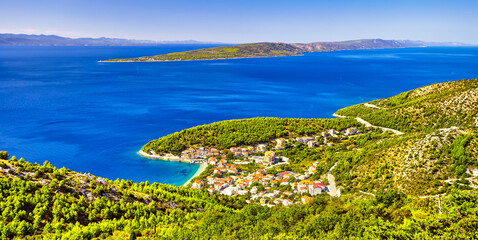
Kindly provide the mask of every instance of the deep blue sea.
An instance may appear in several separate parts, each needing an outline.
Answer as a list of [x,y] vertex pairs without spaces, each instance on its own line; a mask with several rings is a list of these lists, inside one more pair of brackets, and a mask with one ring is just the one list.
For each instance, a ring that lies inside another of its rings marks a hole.
[[414,88],[433,83],[478,77],[478,47],[438,48],[421,48],[348,51],[306,54],[302,56],[204,61],[135,63],[101,63],[97,60],[152,55],[208,47],[203,45],[165,45],[158,47],[0,47],[0,150],[8,150],[11,156],[24,157],[27,161],[42,163],[47,160],[55,165],[108,178],[167,183],[180,185],[194,174],[199,166],[185,163],[145,159],[135,153],[150,140],[190,127],[222,120],[263,116],[303,118],[327,118],[338,109],[350,105],[391,96]]

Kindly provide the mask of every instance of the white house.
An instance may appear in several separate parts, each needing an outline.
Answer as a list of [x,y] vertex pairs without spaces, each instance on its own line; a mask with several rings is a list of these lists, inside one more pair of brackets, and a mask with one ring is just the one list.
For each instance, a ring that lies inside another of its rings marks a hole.
[[191,186],[191,188],[194,188],[199,189],[203,187],[205,185],[201,182],[203,181],[197,180],[193,182]]

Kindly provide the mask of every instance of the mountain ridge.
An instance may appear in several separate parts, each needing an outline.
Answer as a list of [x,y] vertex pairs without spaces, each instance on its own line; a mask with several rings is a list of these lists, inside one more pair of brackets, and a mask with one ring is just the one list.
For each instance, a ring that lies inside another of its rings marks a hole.
[[38,35],[20,34],[0,33],[0,46],[152,46],[164,44],[220,44],[216,42],[207,42],[192,40],[170,41],[163,41],[141,40],[117,38],[108,38],[104,37],[96,38],[72,38],[53,35],[46,35],[42,34]]

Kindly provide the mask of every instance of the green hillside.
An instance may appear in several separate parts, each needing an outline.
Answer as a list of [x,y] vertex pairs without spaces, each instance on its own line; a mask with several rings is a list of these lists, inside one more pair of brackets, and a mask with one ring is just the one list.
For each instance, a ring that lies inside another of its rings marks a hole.
[[257,144],[268,142],[275,138],[284,137],[292,137],[306,135],[313,135],[330,128],[334,128],[339,131],[352,126],[361,126],[355,120],[347,119],[301,119],[269,118],[262,117],[257,118],[222,121],[195,127],[171,134],[149,142],[141,149],[145,152],[153,151],[159,154],[168,153],[180,154],[185,149],[196,146],[213,147],[223,150],[232,147]]
[[197,60],[227,59],[236,58],[272,57],[279,56],[291,56],[303,52],[298,48],[289,44],[281,43],[251,43],[249,44],[245,44],[223,47],[217,47],[181,52],[146,57],[142,57],[134,59],[117,59],[107,60],[107,62],[128,61],[174,61]]
[[47,162],[42,165],[28,163],[22,159],[9,158],[7,152],[1,152],[0,204],[2,212],[0,216],[0,235],[2,239],[299,239],[346,239],[359,238],[376,239],[391,238],[395,239],[414,238],[459,239],[476,237],[478,201],[478,195],[474,193],[469,194],[459,190],[451,190],[449,194],[441,199],[440,205],[432,198],[422,199],[408,196],[395,190],[378,191],[375,197],[360,194],[346,195],[339,199],[332,199],[325,195],[319,195],[309,204],[270,208],[257,205],[247,205],[234,198],[208,194],[201,191],[147,182],[136,183],[122,180],[113,181],[64,169],[57,169]]
[[[122,180],[114,181],[53,166],[47,162],[41,165],[12,157],[5,152],[0,152],[0,239],[433,239],[477,239],[478,219],[478,178],[475,173],[478,168],[478,135],[477,116],[478,80],[474,79],[430,85],[391,97],[342,109],[336,113],[347,117],[335,119],[306,119],[256,118],[224,121],[195,127],[165,136],[147,143],[141,150],[152,154],[179,153],[190,148],[216,148],[232,162],[245,160],[230,154],[229,147],[245,147],[261,143],[289,160],[285,165],[269,167],[267,174],[272,176],[280,171],[292,171],[313,181],[326,181],[329,169],[341,194],[334,196],[324,193],[312,196],[308,193],[294,193],[278,196],[280,200],[293,200],[294,204],[287,206],[280,204],[264,206],[244,195],[227,196],[217,193],[209,193],[205,187],[197,189],[145,182],[138,183]],[[260,187],[263,192],[279,190],[292,191],[290,186],[264,185]],[[320,146],[310,147],[298,142],[303,137],[314,137]],[[242,166],[244,175],[259,167],[252,162]],[[204,180],[207,175],[217,177],[208,167],[198,178]],[[360,117],[375,125],[367,127],[354,118]],[[285,138],[284,148],[275,148],[278,138]],[[384,127],[402,130],[404,135],[379,128]],[[308,175],[304,173],[317,162],[315,173]],[[355,134],[345,134],[352,129],[358,130]],[[239,179],[242,173],[235,176]]]
[[370,104],[374,104],[380,108],[368,107],[363,104],[354,105],[337,111],[337,114],[352,117],[359,117],[364,119],[375,125],[396,129],[406,132],[431,132],[440,128],[445,128],[453,126],[461,127],[465,128],[478,127],[478,79],[473,79],[435,84],[408,91],[389,98],[372,101]]
[[[349,192],[364,191],[373,193],[382,188],[395,188],[412,195],[418,196],[445,193],[453,182],[448,179],[462,179],[465,183],[470,176],[467,172],[467,168],[478,168],[478,135],[477,131],[478,117],[478,79],[471,79],[430,85],[403,93],[396,96],[371,102],[367,105],[361,104],[341,109],[337,113],[348,118],[330,119],[296,119],[260,118],[224,121],[191,128],[151,141],[142,148],[143,152],[161,154],[172,153],[180,156],[182,151],[196,147],[216,148],[223,151],[231,147],[252,146],[262,143],[272,146],[275,138],[281,137],[290,140],[302,136],[316,136],[329,129],[334,129],[340,132],[347,128],[360,126],[364,134],[354,137],[341,137],[334,140],[335,146],[327,146],[311,149],[297,146],[276,152],[291,159],[287,168],[282,168],[277,170],[291,169],[299,172],[304,171],[315,161],[323,162],[328,166],[338,163],[334,171],[339,185]],[[407,133],[403,135],[382,135],[370,132],[371,128],[366,129],[353,118],[360,117],[375,125],[399,130]],[[318,178],[327,171],[327,167],[317,169]]]

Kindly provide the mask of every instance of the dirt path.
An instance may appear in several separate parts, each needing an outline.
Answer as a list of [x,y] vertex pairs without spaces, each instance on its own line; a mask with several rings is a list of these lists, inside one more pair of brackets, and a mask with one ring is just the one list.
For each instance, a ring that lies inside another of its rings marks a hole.
[[364,102],[364,106],[372,108],[383,109],[387,109],[385,108],[379,107],[373,104],[365,103]]
[[[367,127],[373,127],[382,129],[384,131],[391,131],[396,134],[399,135],[403,135],[404,133],[400,131],[393,129],[379,126],[373,125],[370,123],[359,117],[354,118],[359,122],[363,124]],[[346,118],[346,116],[336,114],[335,112],[333,115],[333,116],[337,118]]]
[[361,118],[357,117],[355,119],[366,126],[367,127],[374,127],[382,129],[384,131],[391,131],[396,134],[399,135],[403,135],[404,133],[400,131],[394,129],[378,126],[373,125],[370,123]]

